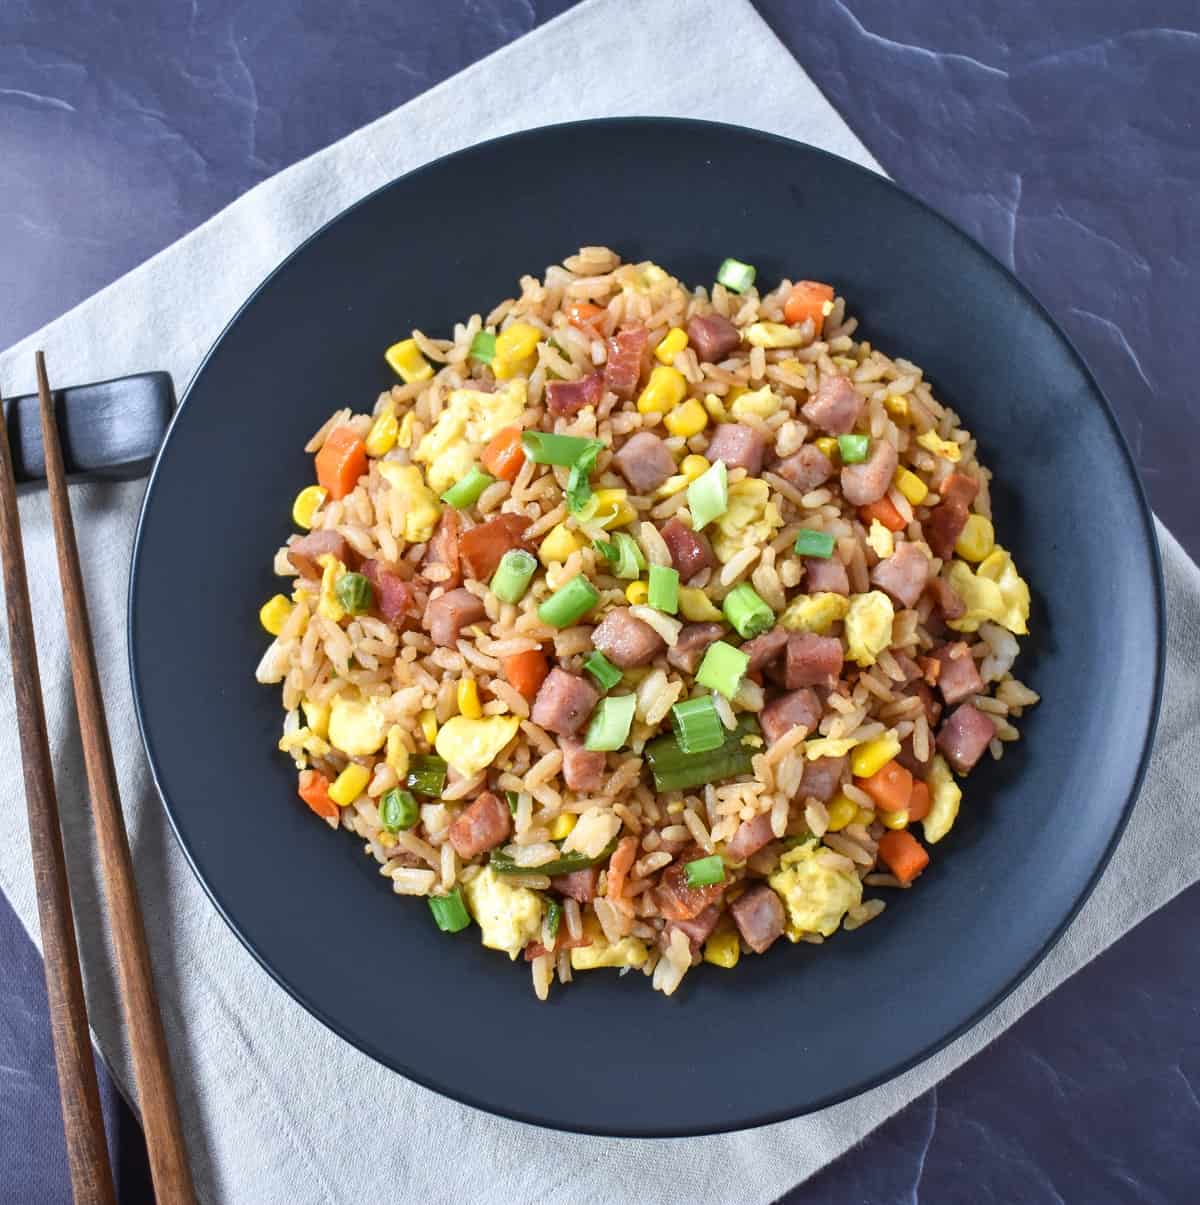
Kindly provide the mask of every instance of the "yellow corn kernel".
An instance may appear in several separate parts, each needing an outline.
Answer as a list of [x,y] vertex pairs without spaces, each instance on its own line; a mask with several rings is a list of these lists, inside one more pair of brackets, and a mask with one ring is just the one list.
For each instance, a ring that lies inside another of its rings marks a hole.
[[900,741],[890,732],[883,736],[856,746],[851,755],[851,773],[858,778],[869,778],[895,757],[900,750]]
[[686,378],[672,366],[658,364],[652,369],[649,380],[637,400],[637,409],[641,414],[658,413],[666,413],[681,402],[686,395],[687,387]]
[[684,474],[676,474],[667,478],[654,492],[654,496],[661,499],[675,495],[685,489],[690,482]]
[[907,397],[900,395],[889,395],[884,400],[884,408],[894,417],[906,418],[909,413],[909,406]]
[[630,582],[625,592],[627,599],[631,605],[646,605],[648,598],[648,583],[641,580]]
[[606,530],[612,530],[629,524],[638,516],[627,500],[628,494],[624,488],[603,488],[595,491],[593,495],[594,508],[591,512],[592,516],[591,522],[597,522],[600,527]]
[[328,729],[330,714],[330,706],[305,699],[301,705],[308,727],[314,734],[322,739],[328,739]]
[[431,379],[434,374],[434,369],[421,352],[415,340],[410,338],[393,345],[386,350],[385,357],[388,363],[406,384]]
[[552,562],[565,563],[571,554],[583,547],[582,540],[561,522],[550,530],[539,547],[538,555],[543,564],[548,567]]
[[714,933],[705,943],[703,956],[705,961],[713,965],[727,969],[735,968],[740,958],[740,944],[736,932]]
[[458,711],[460,715],[473,719],[478,719],[482,717],[482,709],[475,680],[468,675],[459,680],[456,691]]
[[399,725],[393,725],[389,730],[386,738],[385,755],[386,763],[402,780],[407,773],[409,765],[409,752],[403,738],[403,728]]
[[991,554],[995,546],[995,534],[993,525],[990,520],[981,515],[972,513],[968,516],[966,523],[955,545],[955,551],[962,559],[977,563],[983,561]]
[[385,830],[380,830],[376,835],[379,844],[385,848],[393,848],[397,843],[397,839],[395,835]]
[[828,831],[838,832],[854,821],[858,811],[857,805],[840,791],[828,806]]
[[894,484],[901,494],[914,506],[921,504],[929,493],[928,487],[918,476],[906,468],[898,467],[894,477]]
[[[718,422],[725,422],[729,418],[723,402],[717,395],[710,393],[705,396],[704,403],[706,410],[713,419]],[[734,389],[729,392],[734,395]]]
[[876,817],[876,812],[872,809],[860,807],[855,815],[854,822],[867,827],[875,821]]
[[806,366],[802,364],[799,360],[790,357],[779,361],[777,367],[793,374],[798,374],[802,375],[806,373]]
[[497,335],[492,366],[493,372],[498,380],[506,380],[519,375],[529,375],[536,362],[535,354],[537,346],[543,335],[539,329],[527,323],[515,322]]
[[292,511],[293,522],[304,530],[310,530],[315,513],[327,498],[327,490],[317,485],[311,485],[301,490],[294,500]]
[[279,636],[292,610],[292,605],[286,596],[277,593],[260,608],[259,615],[260,622],[265,630],[273,636]]
[[435,714],[432,710],[422,710],[419,719],[423,734],[428,744],[433,745],[436,739],[438,731],[438,726]]
[[703,589],[692,587],[680,587],[678,591],[679,609],[685,619],[694,622],[721,622],[724,615],[712,602]]
[[558,841],[564,840],[573,830],[577,822],[578,817],[572,813],[561,813],[553,822],[550,829],[551,840]]
[[711,467],[709,462],[703,455],[693,454],[685,457],[680,466],[681,472],[689,484],[697,479]]
[[686,331],[682,328],[672,328],[658,345],[655,350],[655,357],[661,364],[671,365],[676,355],[688,346],[689,340]]
[[828,436],[816,439],[814,442],[817,447],[829,460],[833,461],[837,454],[839,445],[836,437]]
[[365,791],[370,779],[370,771],[358,763],[349,763],[328,788],[329,797],[340,806],[347,807]]
[[396,418],[394,404],[389,400],[374,421],[365,441],[365,448],[369,456],[377,458],[383,457],[395,446],[399,431],[399,424]]
[[702,404],[695,398],[687,400],[667,414],[664,423],[671,435],[689,438],[704,430],[708,421],[708,416]]
[[948,460],[953,463],[957,463],[961,458],[961,446],[955,442],[941,439],[934,431],[930,430],[918,436],[916,442],[929,451]]
[[887,828],[893,830],[902,830],[908,827],[909,818],[907,810],[890,812],[886,811],[880,813],[880,819],[882,824]]
[[741,385],[735,385],[730,388],[725,396],[724,401],[727,409],[731,409],[734,403],[749,392],[748,387]]
[[396,447],[403,449],[408,449],[412,446],[413,430],[415,423],[415,414],[411,410],[404,415],[399,425],[396,442]]
[[854,372],[858,367],[858,362],[851,356],[832,356],[833,363],[844,373],[848,374]]

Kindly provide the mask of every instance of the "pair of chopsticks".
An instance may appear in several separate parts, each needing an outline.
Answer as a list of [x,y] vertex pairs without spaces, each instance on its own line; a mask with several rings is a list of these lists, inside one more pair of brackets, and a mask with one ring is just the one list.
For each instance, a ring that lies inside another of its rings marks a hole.
[[[195,1202],[192,1186],[123,817],[93,647],[61,447],[43,355],[36,354],[42,434],[77,707],[121,997],[156,1196],[160,1205]],[[116,1200],[98,1093],[43,705],[7,422],[0,421],[0,540],[10,639],[10,652],[25,775],[30,834],[53,1038],[75,1205],[115,1205]]]

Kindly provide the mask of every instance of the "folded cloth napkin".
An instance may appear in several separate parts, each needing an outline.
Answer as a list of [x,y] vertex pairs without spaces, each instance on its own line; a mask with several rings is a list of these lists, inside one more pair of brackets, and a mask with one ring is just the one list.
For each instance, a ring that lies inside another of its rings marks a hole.
[[[141,484],[77,487],[73,497],[114,744],[161,998],[200,1193],[206,1201],[255,1203],[393,1200],[504,1202],[769,1201],[810,1175],[985,1045],[1052,988],[1200,875],[1200,817],[1183,774],[1200,753],[1200,572],[1165,529],[1158,529],[1166,567],[1169,633],[1165,700],[1155,756],[1127,833],[1095,893],[1062,940],[1024,984],[971,1031],[919,1067],[863,1096],[803,1119],[729,1136],[669,1141],[612,1140],[557,1134],[496,1118],[451,1102],[378,1066],[331,1034],[274,985],[218,917],[169,834],[138,744],[124,646],[124,591]],[[325,221],[370,190],[438,155],[516,129],[581,117],[642,113],[697,116],[755,126],[816,144],[878,170],[875,163],[750,6],[741,0],[591,0],[366,128],[260,185],[196,231],[0,358],[0,381],[10,394],[32,387],[32,349],[45,348],[54,380],[67,383],[166,367],[182,385],[245,296],[275,264]],[[22,503],[40,655],[92,1018],[99,1047],[127,1091],[132,1084],[100,909],[83,774],[46,498],[35,494]],[[10,839],[0,844],[0,884],[36,941],[36,914],[20,782],[11,774],[0,787],[0,818]],[[13,705],[7,681],[0,692],[0,747],[4,764],[18,764]],[[732,60],[759,88],[712,88]]]

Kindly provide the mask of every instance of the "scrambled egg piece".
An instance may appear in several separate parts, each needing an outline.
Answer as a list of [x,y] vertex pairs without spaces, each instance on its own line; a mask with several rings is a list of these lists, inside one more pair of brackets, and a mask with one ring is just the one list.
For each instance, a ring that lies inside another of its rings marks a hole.
[[916,442],[921,446],[935,455],[940,456],[953,463],[959,462],[961,457],[961,447],[956,442],[941,439],[934,431],[930,430],[918,436]]
[[751,345],[768,349],[784,348],[801,346],[806,341],[803,332],[798,329],[782,323],[756,322],[745,328],[744,337]]
[[862,884],[855,873],[830,869],[817,860],[818,845],[807,843],[783,854],[778,871],[768,877],[768,883],[781,897],[787,913],[787,935],[792,942],[798,942],[803,932],[816,932],[829,937],[836,931],[845,913],[862,900]]
[[358,699],[339,695],[331,703],[328,716],[328,739],[332,745],[350,757],[365,757],[375,753],[384,746],[389,726],[378,698]]
[[345,611],[337,597],[335,588],[338,579],[347,572],[346,566],[331,554],[326,554],[318,557],[317,562],[322,567],[322,576],[318,606],[318,613],[336,623],[345,617]]
[[459,715],[447,720],[438,731],[435,744],[436,752],[463,777],[472,778],[490,764],[517,732],[520,722],[517,717],[509,715],[490,716],[474,719]]
[[877,519],[873,519],[866,540],[881,560],[892,556],[894,551],[894,534]]
[[469,882],[463,885],[463,892],[470,912],[480,928],[482,944],[486,947],[506,952],[514,961],[528,942],[538,940],[542,925],[542,903],[540,897],[529,888],[510,886],[489,866]]
[[733,401],[729,411],[736,417],[740,418],[751,415],[766,419],[778,411],[782,405],[782,399],[767,385],[755,391],[742,393]]
[[325,740],[328,736],[328,726],[331,707],[327,704],[320,704],[304,698],[301,707],[309,728],[319,737]]
[[995,550],[982,561],[974,573],[966,563],[956,559],[951,563],[946,576],[951,587],[960,595],[967,609],[961,618],[948,622],[948,626],[958,631],[974,633],[985,620],[991,620],[1016,635],[1026,634],[1030,605],[1029,586],[1019,574],[1009,553],[998,545]]
[[766,482],[755,478],[749,478],[731,484],[728,488],[728,508],[715,522],[713,545],[716,556],[723,564],[747,547],[767,544],[782,524],[782,519],[774,502],[769,501],[770,489]]
[[414,459],[428,465],[427,475],[430,488],[439,495],[464,476],[477,461],[484,446],[502,429],[518,422],[526,406],[526,380],[515,378],[493,393],[460,388],[450,393],[446,406],[435,425],[421,440],[414,453]]
[[827,592],[820,592],[810,595],[800,595],[794,598],[780,617],[780,623],[786,630],[821,634],[827,633],[835,621],[845,618],[850,605],[849,599],[841,595]]
[[861,742],[853,738],[816,738],[805,742],[805,755],[808,760],[841,757],[848,753]]
[[279,750],[291,756],[299,768],[306,766],[306,756],[317,757],[327,757],[331,751],[328,743],[308,727],[304,726],[283,735],[278,743]]
[[572,949],[570,953],[572,970],[580,971],[608,967],[640,967],[646,962],[648,954],[645,944],[636,938],[626,936],[612,944],[608,943],[601,928],[594,918],[589,917],[584,926],[585,935],[591,939],[591,945]]
[[405,505],[405,512],[403,538],[410,543],[420,543],[428,540],[432,535],[440,514],[440,508],[433,492],[425,485],[420,468],[414,465],[403,465],[390,461],[380,461],[378,470],[393,489],[402,495]]
[[670,279],[669,273],[658,265],[650,261],[643,261],[639,263],[622,265],[614,274],[614,278],[621,284],[622,288],[637,293],[649,292],[653,287]]
[[947,763],[941,755],[937,753],[932,760],[927,782],[930,790],[931,808],[922,821],[926,843],[933,844],[940,840],[950,831],[957,817],[963,792],[955,781]]
[[893,604],[886,594],[878,590],[852,596],[846,615],[844,633],[848,656],[861,667],[868,667],[874,664],[879,653],[888,648],[891,642],[894,613]]

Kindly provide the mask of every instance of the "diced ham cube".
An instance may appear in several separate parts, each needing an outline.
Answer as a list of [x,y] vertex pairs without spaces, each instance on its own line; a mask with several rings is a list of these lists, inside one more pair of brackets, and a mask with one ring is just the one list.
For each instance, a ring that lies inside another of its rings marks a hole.
[[362,562],[361,571],[372,584],[375,598],[375,607],[386,622],[398,627],[407,619],[416,616],[418,604],[414,588],[383,561],[372,559]]
[[667,663],[687,674],[694,674],[698,668],[705,652],[709,646],[723,635],[724,629],[722,625],[714,622],[686,623],[680,631],[676,644],[667,650]]
[[623,670],[648,664],[666,647],[665,641],[652,627],[636,617],[626,607],[611,610],[591,634],[594,647],[604,653],[614,665]]
[[303,578],[320,578],[323,570],[317,561],[321,556],[329,555],[351,568],[353,561],[353,553],[346,539],[334,530],[317,530],[295,540],[288,546],[287,559]]
[[762,954],[783,934],[785,927],[785,912],[782,900],[768,884],[759,883],[749,889],[730,905],[730,911],[742,938],[753,951]]
[[788,631],[778,626],[740,645],[740,651],[749,657],[747,670],[752,673],[761,670],[781,656],[788,645]]
[[531,522],[527,515],[506,513],[486,521],[463,533],[458,540],[459,555],[468,577],[485,583],[490,581],[505,553],[515,548],[524,546],[524,532]]
[[655,890],[655,897],[662,915],[672,921],[689,921],[699,916],[707,907],[720,899],[726,887],[725,882],[698,887],[688,887],[686,879],[686,864],[706,856],[705,851],[693,843],[681,851],[675,861],[665,869]]
[[969,507],[978,493],[979,485],[977,481],[966,474],[952,471],[943,481],[938,491],[943,503],[949,502]]
[[908,693],[921,699],[926,718],[931,727],[935,727],[942,713],[942,705],[937,699],[928,683],[922,680],[911,682]]
[[728,469],[745,468],[748,476],[757,477],[761,472],[766,445],[766,439],[759,431],[745,424],[725,423],[717,426],[705,453],[706,458],[712,463],[722,460]]
[[722,912],[716,904],[710,904],[693,919],[670,922],[664,930],[664,937],[669,941],[671,929],[681,929],[687,938],[694,958],[698,953],[700,948],[715,928]]
[[923,780],[927,778],[932,758],[928,757],[922,762],[915,756],[913,739],[911,735],[902,740],[900,752],[896,756],[895,760],[916,778]]
[[829,688],[836,684],[843,668],[844,652],[841,640],[835,637],[825,637],[809,632],[791,634],[787,643],[786,656],[785,683],[789,690],[810,686]]
[[727,843],[725,851],[727,857],[733,861],[742,862],[751,857],[774,839],[774,835],[769,812],[759,814],[750,820],[742,822]]
[[804,587],[807,593],[818,593],[825,592],[848,596],[850,592],[849,580],[845,564],[834,554],[828,558],[806,557],[804,561],[805,570]]
[[454,508],[446,507],[441,517],[427,548],[423,560],[423,566],[442,565],[449,571],[448,575],[438,578],[435,584],[440,585],[449,590],[461,584],[459,546],[460,516]]
[[715,314],[693,316],[687,323],[686,328],[690,345],[695,349],[698,359],[703,362],[717,363],[729,357],[741,344],[741,336],[737,327],[725,317]]
[[868,461],[846,465],[841,470],[841,484],[844,497],[853,506],[863,506],[877,501],[884,496],[892,482],[898,462],[898,456],[895,447],[885,439],[875,440]]
[[801,409],[803,416],[820,429],[831,435],[849,434],[853,429],[866,399],[858,392],[848,377],[841,375],[823,377],[815,394]]
[[978,491],[978,482],[965,474],[955,472],[948,475],[939,488],[942,502],[933,509],[923,523],[923,533],[934,555],[944,560],[949,559],[953,554],[954,547],[967,521],[970,505]]
[[822,709],[820,701],[812,689],[802,688],[781,696],[766,705],[759,715],[761,729],[768,744],[772,744],[796,727],[803,727],[806,735],[815,728],[820,719]]
[[442,647],[450,647],[455,644],[463,627],[483,619],[486,613],[483,602],[467,589],[460,587],[443,594],[429,602],[424,619],[424,625],[434,643]]
[[952,706],[971,696],[983,691],[985,686],[976,663],[966,643],[960,641],[945,645],[930,654],[941,664],[936,683],[946,704]]
[[966,608],[962,599],[944,578],[932,577],[926,584],[926,590],[944,619],[948,621],[959,619],[965,614]]
[[484,792],[451,823],[448,832],[448,839],[461,859],[469,860],[503,843],[508,837],[512,828],[511,814],[507,805],[491,792]]
[[779,462],[775,467],[774,471],[803,494],[817,488],[833,476],[834,466],[825,454],[813,444],[806,444],[795,453]]
[[848,756],[820,758],[806,762],[804,773],[796,795],[797,799],[815,798],[822,802],[828,802],[836,792],[843,778],[848,761]]
[[630,400],[634,397],[640,379],[649,332],[640,326],[623,330],[608,339],[607,361],[604,374],[604,383],[607,389],[621,399]]
[[663,441],[655,433],[642,431],[635,434],[626,441],[614,456],[613,462],[636,494],[647,494],[658,488],[676,469],[675,460]]
[[600,867],[592,867],[551,878],[551,887],[559,893],[580,903],[590,903],[596,896]]
[[929,579],[930,559],[917,544],[906,541],[898,544],[891,556],[879,562],[872,570],[870,576],[872,583],[887,592],[892,598],[905,607],[914,607]]
[[547,408],[550,414],[557,416],[571,416],[587,406],[597,406],[604,393],[604,372],[597,371],[574,381],[549,381],[546,386]]
[[674,568],[678,571],[681,581],[685,583],[705,569],[715,566],[716,562],[709,540],[703,533],[696,532],[676,518],[671,518],[662,528],[660,533],[668,547]]
[[568,788],[575,791],[589,793],[599,791],[605,780],[606,756],[603,751],[588,750],[581,741],[574,737],[565,737],[560,740],[560,747],[563,754],[563,778]]
[[537,692],[531,712],[532,721],[544,729],[562,737],[573,737],[587,720],[599,699],[599,694],[589,682],[556,666],[550,671]]
[[962,703],[944,722],[938,734],[937,745],[953,769],[963,775],[974,767],[995,735],[995,727],[989,717],[968,703]]

